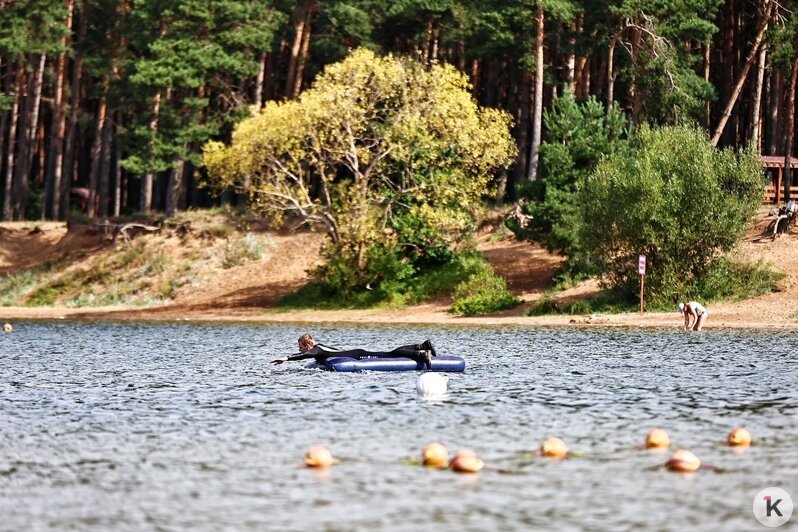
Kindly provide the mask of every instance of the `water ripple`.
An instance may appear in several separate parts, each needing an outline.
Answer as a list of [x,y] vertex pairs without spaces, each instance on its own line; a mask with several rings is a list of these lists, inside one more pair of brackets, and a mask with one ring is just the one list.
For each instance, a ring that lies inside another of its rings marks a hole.
[[[193,529],[197,530],[414,529],[466,530],[503,529],[748,529],[756,526],[750,511],[752,495],[767,485],[780,485],[797,496],[798,434],[795,423],[798,398],[795,333],[711,330],[699,335],[670,330],[611,329],[358,327],[325,325],[312,332],[324,343],[344,347],[395,346],[433,338],[439,352],[462,354],[467,358],[467,372],[451,375],[448,395],[431,402],[416,395],[417,373],[334,374],[307,368],[301,363],[270,366],[270,359],[292,352],[302,330],[294,326],[77,323],[15,323],[14,333],[0,337],[0,514],[8,530],[56,528],[87,530]],[[652,426],[667,428],[675,445],[690,448],[717,471],[688,476],[670,474],[659,468],[668,455],[634,450]],[[423,445],[434,440],[452,449],[475,449],[491,467],[476,477],[409,466]],[[300,468],[305,448],[318,442],[328,445],[343,463],[325,472]],[[542,440],[549,435],[561,436],[578,456],[555,463],[533,455]],[[730,427],[744,424],[754,433],[757,445],[739,454],[721,445]]]

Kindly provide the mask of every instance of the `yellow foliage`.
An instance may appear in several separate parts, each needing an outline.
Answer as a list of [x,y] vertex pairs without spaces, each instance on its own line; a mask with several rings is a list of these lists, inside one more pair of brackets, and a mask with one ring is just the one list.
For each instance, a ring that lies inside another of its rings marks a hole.
[[247,186],[254,206],[274,214],[290,212],[306,221],[325,224],[334,241],[348,240],[358,248],[379,241],[395,213],[408,212],[422,219],[448,242],[463,233],[487,192],[494,171],[510,166],[517,152],[510,133],[511,117],[501,110],[480,108],[470,93],[467,78],[450,65],[426,66],[408,59],[391,56],[380,57],[370,50],[358,49],[342,62],[328,66],[296,102],[269,102],[259,113],[239,123],[228,146],[212,141],[205,146],[203,161],[213,182],[221,188]]

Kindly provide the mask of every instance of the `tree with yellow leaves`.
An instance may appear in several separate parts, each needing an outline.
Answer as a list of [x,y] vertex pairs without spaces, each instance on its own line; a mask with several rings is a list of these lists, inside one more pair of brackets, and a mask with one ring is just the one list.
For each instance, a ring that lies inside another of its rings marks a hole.
[[323,280],[344,291],[370,283],[374,285],[386,276],[385,256],[414,266],[443,261],[471,229],[495,172],[511,165],[517,150],[510,133],[511,119],[506,112],[478,106],[470,93],[467,79],[449,65],[425,66],[409,58],[381,57],[361,48],[339,63],[330,65],[296,101],[271,102],[236,127],[230,145],[211,141],[205,146],[203,160],[214,187],[246,189],[253,208],[277,218],[288,215],[303,222],[323,226],[331,238],[324,251],[328,264],[320,270]]

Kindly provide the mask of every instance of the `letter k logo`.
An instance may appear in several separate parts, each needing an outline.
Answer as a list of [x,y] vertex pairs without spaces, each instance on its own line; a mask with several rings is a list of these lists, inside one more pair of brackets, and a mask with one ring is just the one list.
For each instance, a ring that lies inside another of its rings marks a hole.
[[781,526],[788,522],[792,516],[793,512],[793,501],[789,493],[781,488],[772,486],[759,491],[754,498],[752,507],[755,518],[765,527],[774,528]]
[[782,513],[778,508],[779,503],[781,503],[783,499],[777,499],[775,503],[772,502],[772,497],[768,495],[763,497],[766,502],[766,513],[767,517],[771,517],[772,513],[775,512],[779,517],[783,517]]

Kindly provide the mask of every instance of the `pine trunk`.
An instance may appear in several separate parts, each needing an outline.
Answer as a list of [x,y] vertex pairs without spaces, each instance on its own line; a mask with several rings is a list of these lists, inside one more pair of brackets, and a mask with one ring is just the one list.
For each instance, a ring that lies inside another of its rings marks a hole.
[[292,97],[294,99],[298,97],[301,91],[304,74],[304,68],[306,64],[309,53],[310,47],[312,20],[314,12],[315,2],[310,2],[310,5],[305,14],[305,19],[303,35],[300,48],[300,53],[298,58],[293,90]]
[[182,186],[182,182],[184,166],[184,161],[178,160],[170,173],[167,190],[166,204],[165,213],[166,217],[172,217],[176,215],[178,208],[178,203]]
[[261,56],[259,64],[259,68],[254,89],[253,99],[253,103],[259,110],[263,104],[264,83],[266,74],[267,63],[268,55],[264,52]]
[[20,64],[19,78],[20,104],[16,134],[17,154],[16,152],[11,197],[11,220],[19,220],[21,207],[27,196],[27,167],[28,155],[31,149],[30,142],[30,126],[33,110],[33,98],[29,76],[24,64]]
[[[81,88],[83,69],[83,57],[80,46],[76,46],[76,54],[72,69],[72,73],[70,107],[64,151],[63,178],[61,184],[61,198],[59,219],[65,218],[69,213],[69,192],[72,185],[74,163],[76,159],[77,130],[80,107]],[[85,1],[78,33],[78,44],[82,43],[86,30]]]
[[107,109],[108,77],[106,76],[103,81],[103,90],[98,107],[95,134],[90,153],[90,169],[89,194],[86,209],[86,214],[91,218],[96,217],[98,213],[99,193],[99,175],[101,171],[101,161],[103,138],[103,131],[105,126]]
[[778,140],[780,136],[778,127],[780,115],[779,111],[781,90],[779,90],[781,76],[777,70],[773,69],[768,77],[768,105],[769,111],[767,143],[767,153],[775,156],[778,152]]
[[538,178],[538,172],[539,152],[542,133],[543,84],[544,73],[543,68],[544,21],[544,14],[543,9],[539,9],[537,20],[535,86],[532,125],[532,137],[530,145],[530,152],[527,177],[528,181],[536,181]]
[[23,77],[20,69],[17,72],[17,83],[11,111],[6,160],[6,173],[4,187],[3,216],[4,221],[13,221],[13,205],[12,201],[13,189],[13,179],[15,164],[15,153],[18,147],[17,136],[17,131],[19,120],[19,110],[21,94],[23,89]]
[[[49,156],[45,181],[45,200],[43,204],[43,219],[58,219],[62,216],[60,211],[63,173],[64,145],[66,126],[66,107],[64,95],[64,85],[65,81],[67,57],[67,53],[63,52],[58,55],[56,70],[56,76],[53,105],[53,112]],[[67,0],[67,11],[65,27],[72,28],[73,0]],[[63,38],[62,45],[65,50],[69,47],[69,35]]]
[[785,157],[783,183],[783,201],[786,202],[791,199],[790,190],[793,174],[791,166],[793,148],[795,121],[795,95],[798,78],[798,35],[794,42],[794,58],[793,56],[791,75],[787,97],[788,101],[788,107],[785,120],[786,136],[784,149]]
[[[113,161],[114,173],[114,190],[113,213],[113,217],[119,217],[121,213],[121,207],[125,198],[123,197],[122,190],[123,190],[122,181],[123,174],[121,164],[122,155],[119,143],[117,142],[114,149],[114,157]],[[117,116],[119,119],[121,113],[117,112]],[[116,123],[120,123],[118,119]]]
[[607,57],[607,100],[606,100],[608,109],[614,105],[614,87],[616,75],[614,71],[614,55],[615,49],[620,38],[620,29],[619,33],[614,36],[610,42]]
[[[150,171],[146,173],[142,179],[141,185],[140,204],[140,210],[145,213],[150,213],[152,204],[154,173]],[[160,110],[161,92],[159,89],[153,98],[152,118],[149,125],[151,134],[154,139],[157,134]]]
[[105,217],[109,215],[110,188],[111,156],[112,150],[113,122],[111,119],[106,119],[102,132],[101,158],[98,193],[99,203],[99,215]]
[[575,47],[576,41],[575,36],[577,28],[576,23],[572,23],[570,28],[571,34],[568,39],[568,49],[565,61],[566,80],[565,81],[567,89],[572,95],[576,95],[576,60]]
[[526,179],[527,165],[527,156],[529,152],[528,139],[528,134],[530,127],[530,121],[532,102],[530,97],[532,93],[533,78],[530,72],[524,68],[520,82],[516,132],[516,141],[518,145],[518,153],[516,163],[514,183],[522,183]]
[[295,33],[293,42],[290,53],[285,89],[284,93],[287,98],[292,98],[296,84],[297,73],[299,69],[299,64],[303,40],[305,39],[306,25],[309,19],[308,12],[313,10],[314,0],[304,0],[297,8],[295,15]]
[[758,153],[762,152],[762,137],[761,110],[763,98],[763,92],[765,71],[767,55],[767,47],[765,43],[761,48],[759,55],[757,76],[754,89],[752,109],[751,131],[750,132],[751,143],[755,146]]
[[766,0],[767,5],[754,42],[749,52],[742,70],[727,102],[720,120],[716,128],[711,141],[713,146],[717,146],[724,129],[736,102],[741,92],[749,71],[756,58],[768,27],[772,9],[772,2]]
[[28,197],[29,186],[39,131],[39,119],[41,108],[43,85],[43,76],[46,63],[46,55],[41,53],[34,83],[33,103],[30,120],[28,124],[28,136],[27,140],[28,144],[27,157],[25,161],[25,172],[23,176],[23,186],[22,190],[24,194],[21,198],[21,203],[19,207],[19,218],[24,220]]

